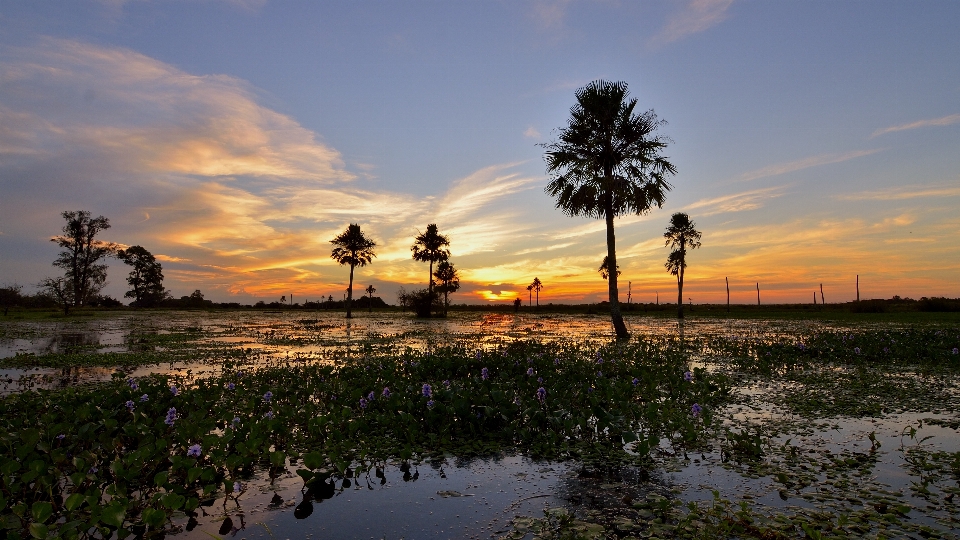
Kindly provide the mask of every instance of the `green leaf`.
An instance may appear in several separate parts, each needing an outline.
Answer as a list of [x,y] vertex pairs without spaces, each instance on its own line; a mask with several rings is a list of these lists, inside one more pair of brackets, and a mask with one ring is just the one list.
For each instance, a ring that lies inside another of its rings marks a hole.
[[33,428],[29,428],[20,432],[19,436],[26,446],[33,447],[36,445],[40,438],[40,434],[39,430]]
[[152,528],[156,529],[162,526],[165,522],[167,517],[165,511],[158,509],[143,509],[142,516],[144,523]]
[[311,452],[303,455],[303,462],[306,467],[310,469],[316,469],[321,468],[324,464],[324,459],[323,455],[318,452]]
[[194,467],[189,469],[187,477],[188,483],[191,484],[197,480],[200,476],[203,471],[203,469],[199,467]]
[[274,451],[276,452],[271,452],[270,457],[271,464],[275,467],[279,467],[283,466],[286,458],[285,452]]
[[161,497],[161,503],[167,508],[173,510],[180,509],[178,508],[182,507],[186,500],[184,496],[174,493],[169,493]]
[[68,511],[72,511],[80,507],[84,500],[84,495],[79,493],[74,493],[67,498],[64,504]]
[[42,501],[33,503],[31,510],[34,521],[42,523],[49,519],[53,512],[53,507],[51,503]]
[[20,463],[17,461],[12,459],[0,466],[0,471],[5,475],[10,475],[20,469]]
[[48,534],[48,527],[41,523],[31,523],[29,527],[29,532],[33,538],[41,539],[45,539]]
[[169,474],[166,470],[155,475],[154,480],[154,484],[158,487],[164,486],[167,482]]
[[103,508],[100,519],[103,523],[120,529],[125,518],[125,507],[118,504],[112,504]]

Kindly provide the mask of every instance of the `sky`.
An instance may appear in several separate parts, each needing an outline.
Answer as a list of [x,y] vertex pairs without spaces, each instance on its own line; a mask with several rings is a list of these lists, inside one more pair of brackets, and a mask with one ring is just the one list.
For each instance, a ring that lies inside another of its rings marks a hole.
[[[960,2],[677,0],[649,1],[383,1],[157,0],[48,2],[5,0],[0,5],[0,285],[19,284],[31,292],[42,278],[62,273],[52,265],[65,210],[86,210],[111,220],[100,239],[147,248],[162,263],[166,286],[176,298],[200,289],[208,300],[235,302],[342,298],[350,272],[330,258],[331,240],[353,222],[378,243],[376,260],[356,272],[356,292],[371,284],[385,301],[395,304],[397,290],[426,287],[428,266],[411,259],[412,239],[432,222],[451,239],[451,260],[462,275],[453,303],[512,302],[536,276],[544,283],[540,303],[594,302],[606,298],[606,283],[596,271],[607,251],[603,221],[564,215],[548,194],[544,149],[567,124],[577,89],[599,79],[626,82],[640,112],[651,109],[666,123],[656,132],[671,140],[664,153],[678,170],[663,208],[615,220],[622,302],[677,302],[676,281],[665,269],[664,230],[674,212],[687,212],[703,234],[702,247],[689,253],[683,301],[725,303],[727,278],[733,303],[755,303],[757,283],[764,302],[809,302],[822,283],[827,303],[854,300],[858,275],[861,298],[960,296]],[[122,299],[129,268],[112,258],[105,293]]]

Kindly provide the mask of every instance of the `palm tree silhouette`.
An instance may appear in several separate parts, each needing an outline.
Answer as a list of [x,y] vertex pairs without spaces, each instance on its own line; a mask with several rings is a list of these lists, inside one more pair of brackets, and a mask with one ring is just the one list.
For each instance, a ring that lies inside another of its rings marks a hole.
[[346,317],[351,318],[352,289],[355,266],[364,266],[371,263],[376,254],[373,249],[377,245],[374,241],[367,238],[361,230],[359,224],[350,224],[345,231],[329,242],[335,246],[331,254],[332,258],[342,265],[350,265],[349,285],[346,291]]
[[372,285],[368,285],[368,287],[364,290],[368,293],[369,299],[368,308],[368,312],[372,312],[372,295],[375,291],[376,293],[376,288],[371,284]]
[[411,249],[413,259],[422,262],[429,262],[429,282],[428,289],[431,295],[433,294],[433,263],[447,260],[451,254],[447,247],[450,243],[447,236],[439,234],[437,224],[428,224],[426,232],[418,235]]
[[[608,256],[605,256],[602,263],[598,269],[598,271],[604,280],[609,280],[609,268],[608,264],[609,260]],[[619,265],[617,265],[616,277],[619,277],[622,273],[620,269]]]
[[[654,206],[661,207],[670,187],[667,177],[676,173],[676,168],[659,152],[667,146],[668,139],[652,134],[663,124],[652,110],[639,114],[634,112],[637,100],[628,98],[627,83],[598,80],[576,91],[577,102],[572,108],[567,127],[560,131],[560,141],[545,145],[547,170],[553,177],[544,191],[557,199],[556,206],[571,216],[589,216],[606,220],[608,267],[617,268],[614,218],[626,214],[644,214]],[[611,317],[619,341],[630,338],[619,308],[616,272],[607,279]]]
[[536,304],[539,308],[539,293],[543,288],[543,283],[536,276],[534,280],[531,284],[532,289],[536,292]]
[[443,293],[444,297],[444,315],[446,315],[448,310],[449,304],[448,295],[456,291],[460,288],[460,277],[458,271],[453,264],[446,260],[439,263],[436,270],[433,275],[438,280],[437,291]]
[[532,306],[532,296],[533,284],[526,286],[526,290],[528,290],[528,306]]
[[671,218],[670,224],[664,233],[665,245],[673,250],[669,255],[665,265],[666,269],[673,275],[677,276],[678,284],[678,318],[683,318],[682,292],[685,269],[687,265],[685,258],[687,249],[695,249],[700,247],[701,232],[695,230],[695,224],[686,213],[674,213]]

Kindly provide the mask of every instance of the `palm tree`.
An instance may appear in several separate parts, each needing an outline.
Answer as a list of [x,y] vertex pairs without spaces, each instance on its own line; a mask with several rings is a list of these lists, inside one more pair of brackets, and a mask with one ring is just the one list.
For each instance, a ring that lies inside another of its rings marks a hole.
[[448,295],[457,291],[460,287],[460,278],[458,270],[448,261],[441,261],[438,265],[436,270],[433,275],[438,280],[437,291],[443,293],[444,297],[444,315],[446,315],[449,305]]
[[431,295],[433,294],[433,263],[447,260],[450,255],[450,250],[446,248],[450,243],[448,238],[444,235],[439,234],[437,224],[428,224],[426,232],[418,235],[411,249],[413,259],[422,262],[429,262],[429,282],[428,289]]
[[532,306],[532,296],[533,284],[526,286],[526,290],[528,290],[528,306]]
[[350,224],[345,231],[329,242],[335,246],[331,254],[332,258],[342,265],[350,265],[349,285],[346,291],[346,300],[347,318],[351,318],[352,289],[355,266],[364,266],[371,263],[376,254],[373,249],[377,245],[374,241],[367,238],[361,230],[359,224]]
[[695,224],[686,213],[674,213],[671,218],[670,224],[664,234],[665,245],[673,250],[670,254],[665,264],[666,269],[673,275],[677,276],[678,284],[678,318],[683,318],[682,292],[685,269],[687,265],[685,258],[687,249],[695,249],[700,247],[701,232],[695,230]]
[[[663,124],[652,110],[641,114],[633,112],[638,100],[628,98],[627,83],[598,80],[576,91],[577,102],[572,108],[567,127],[560,132],[560,141],[545,145],[547,172],[553,175],[545,191],[557,199],[556,206],[571,216],[590,216],[605,220],[608,266],[617,269],[614,218],[626,214],[644,214],[654,206],[661,207],[671,186],[667,181],[668,176],[676,174],[676,168],[659,152],[667,146],[668,139],[652,134]],[[611,316],[618,340],[630,339],[619,306],[616,273],[611,273],[608,282]]]
[[534,280],[531,284],[532,289],[536,292],[536,304],[539,308],[539,293],[543,288],[543,283],[536,276]]
[[[602,263],[598,269],[598,271],[604,280],[609,280],[609,268],[608,263],[609,261],[608,256],[605,256]],[[619,277],[622,273],[619,266],[617,264],[616,277]]]
[[365,290],[368,294],[369,299],[368,308],[368,312],[372,312],[372,295],[375,291],[376,293],[376,288],[371,284],[372,285],[368,285],[368,286]]

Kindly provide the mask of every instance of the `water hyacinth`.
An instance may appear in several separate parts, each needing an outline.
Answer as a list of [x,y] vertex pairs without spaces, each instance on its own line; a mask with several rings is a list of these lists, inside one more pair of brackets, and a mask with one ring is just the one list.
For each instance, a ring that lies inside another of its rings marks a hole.
[[234,417],[232,421],[230,422],[235,426],[236,426],[240,424],[241,420],[239,417]]
[[489,378],[489,370],[487,367],[483,367],[481,371],[481,376],[482,380],[488,380]]
[[435,401],[431,399],[430,401],[429,399],[426,405],[426,406],[431,409],[435,406]]
[[147,394],[143,394],[139,399],[140,402],[145,402],[149,400],[149,396]]
[[132,400],[128,400],[125,404],[126,408],[132,413],[135,407],[134,403]]
[[359,401],[359,406],[361,409],[365,409],[367,407],[368,403],[368,401],[364,398],[360,398]]
[[544,403],[545,401],[546,395],[546,391],[544,387],[541,387],[537,389],[536,394],[536,398],[540,403]]
[[451,384],[450,380],[444,380],[442,384],[448,389],[450,389],[451,385]]
[[170,393],[176,396],[179,396],[180,394],[180,390],[177,390],[177,388],[175,385],[171,385],[170,388]]
[[423,396],[430,398],[432,395],[432,388],[430,384],[425,383],[422,387],[422,392]]
[[693,380],[693,376],[692,372],[688,371],[687,370],[684,374],[684,380],[690,382]]
[[371,402],[375,400],[375,392],[371,391],[368,395],[367,397],[367,401]]
[[243,486],[240,482],[236,481],[233,484],[233,493],[237,494],[242,492],[243,490]]
[[533,368],[531,367],[530,369],[529,367],[526,373],[529,376],[533,376],[535,372]]
[[635,378],[632,379],[632,384],[633,386],[637,386],[639,382],[639,379],[635,377]]
[[691,412],[694,417],[696,417],[700,415],[702,411],[702,407],[698,404],[694,403],[691,408]]
[[268,410],[264,417],[268,419],[273,419],[274,415],[274,413],[272,410]]
[[859,347],[855,347],[854,349],[854,353],[859,355],[861,351]]
[[956,355],[959,354],[960,354],[960,349],[959,349],[956,347],[955,346],[952,350],[952,354]]
[[226,387],[229,390],[235,390],[236,387],[234,383],[232,382],[231,382],[227,384]]
[[201,455],[202,449],[200,444],[194,444],[189,447],[187,451],[187,457],[200,457]]
[[61,433],[56,436],[57,441],[58,440],[63,440],[66,436],[65,434]]
[[382,396],[385,398],[389,398],[391,394],[389,387],[384,387],[383,391],[382,392]]
[[169,426],[173,426],[175,422],[177,417],[177,413],[176,408],[172,407],[168,410],[164,423]]
[[271,391],[267,391],[263,396],[263,400],[268,403],[272,400],[273,394]]
[[138,383],[131,378],[130,377],[127,381],[127,382],[129,386],[132,390],[136,390],[139,388]]
[[477,350],[475,355],[475,359],[480,361],[482,354],[480,350]]

